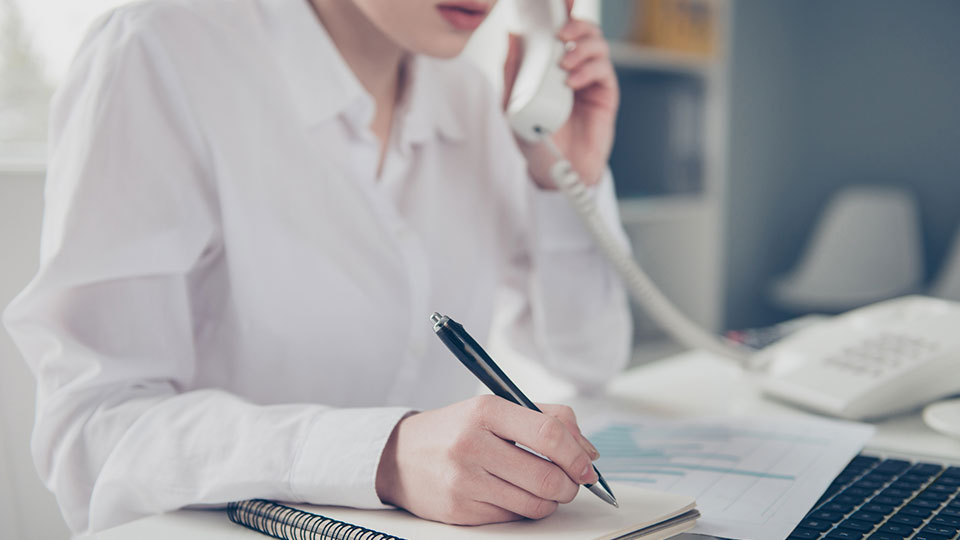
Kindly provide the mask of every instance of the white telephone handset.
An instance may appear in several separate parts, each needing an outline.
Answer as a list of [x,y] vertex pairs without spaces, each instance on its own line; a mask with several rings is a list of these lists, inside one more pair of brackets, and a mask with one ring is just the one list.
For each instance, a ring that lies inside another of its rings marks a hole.
[[566,73],[557,66],[564,54],[564,45],[554,36],[568,19],[564,0],[516,0],[517,16],[523,31],[523,59],[515,80],[507,107],[508,118],[512,128],[517,135],[529,141],[537,141],[562,126],[571,113],[573,102],[573,92],[565,83]]
[[565,74],[557,64],[565,48],[554,36],[567,19],[564,0],[516,0],[521,23],[525,25],[525,54],[507,109],[510,124],[519,136],[529,141],[543,141],[558,159],[550,172],[556,184],[568,197],[589,230],[634,297],[666,332],[684,345],[716,352],[760,371],[764,391],[813,410],[854,419],[876,418],[909,410],[931,401],[960,392],[960,303],[917,296],[901,298],[865,307],[805,329],[758,353],[702,329],[682,313],[665,297],[610,232],[599,215],[590,193],[548,135],[563,124],[571,112],[572,93],[564,83]]

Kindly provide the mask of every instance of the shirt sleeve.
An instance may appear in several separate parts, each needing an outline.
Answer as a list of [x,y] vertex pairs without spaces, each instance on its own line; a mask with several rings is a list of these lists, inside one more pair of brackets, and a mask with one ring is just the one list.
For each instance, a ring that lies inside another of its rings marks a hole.
[[[513,191],[515,217],[504,221],[517,228],[505,232],[508,250],[494,331],[495,337],[524,356],[540,360],[554,373],[570,381],[584,394],[594,394],[626,366],[630,356],[632,341],[632,320],[623,283],[597,246],[564,194],[558,191],[541,190],[527,175],[525,162],[504,122],[503,127],[497,131],[505,142],[499,149],[502,163],[509,169],[502,174],[524,189]],[[629,250],[629,242],[620,222],[612,176],[608,169],[599,184],[591,189],[604,222],[625,249]]]
[[398,420],[409,411],[399,408],[338,409],[316,404],[258,405],[216,388],[191,390],[199,362],[193,340],[203,317],[192,301],[197,274],[219,244],[218,208],[212,190],[204,137],[161,45],[137,27],[142,13],[117,12],[99,22],[85,42],[53,106],[40,272],[4,313],[4,321],[39,382],[32,451],[40,476],[55,494],[69,526],[77,533],[95,532],[143,516],[197,504],[219,504],[252,497],[382,508],[374,488],[381,451]]

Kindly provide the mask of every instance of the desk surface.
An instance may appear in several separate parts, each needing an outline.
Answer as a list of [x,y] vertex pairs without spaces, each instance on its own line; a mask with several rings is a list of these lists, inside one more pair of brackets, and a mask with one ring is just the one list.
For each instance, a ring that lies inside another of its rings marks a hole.
[[[613,382],[609,398],[627,409],[667,417],[691,417],[722,414],[727,415],[813,415],[783,403],[771,400],[762,395],[754,381],[754,375],[746,372],[731,362],[717,358],[709,353],[692,351],[629,371]],[[866,448],[880,452],[924,455],[960,463],[960,441],[941,434],[926,426],[921,419],[920,412],[873,423],[878,430]]]
[[[668,418],[687,418],[723,415],[735,416],[758,415],[810,415],[788,405],[767,399],[759,392],[751,374],[746,373],[733,363],[704,352],[691,351],[628,371],[614,381],[606,395],[598,399],[569,397],[569,387],[554,384],[539,368],[523,367],[514,379],[536,401],[559,401],[571,404],[581,419],[611,411],[640,413]],[[154,540],[174,538],[178,540],[206,539],[213,540],[227,540],[265,537],[227,522],[222,513],[200,512],[177,512],[170,514],[149,518],[115,528],[95,536],[99,540],[117,540],[131,538]],[[960,463],[960,441],[940,434],[925,426],[918,413],[875,423],[877,430],[867,449],[884,454],[911,454]]]

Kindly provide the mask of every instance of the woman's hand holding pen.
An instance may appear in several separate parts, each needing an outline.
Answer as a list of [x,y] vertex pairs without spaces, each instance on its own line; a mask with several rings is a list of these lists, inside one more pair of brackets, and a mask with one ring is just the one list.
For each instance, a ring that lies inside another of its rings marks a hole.
[[[587,186],[595,184],[602,178],[613,145],[616,116],[619,105],[619,89],[614,68],[609,55],[609,48],[598,26],[590,22],[571,18],[556,36],[569,46],[559,66],[568,72],[566,83],[574,92],[574,104],[569,120],[551,136]],[[555,185],[550,178],[549,170],[555,159],[543,144],[526,142],[517,138],[518,144],[526,156],[531,176],[541,188],[554,189]],[[513,85],[522,57],[519,36],[511,36],[504,68],[504,105]],[[572,8],[573,0],[567,0],[568,10]]]
[[[598,456],[596,450],[581,434],[571,409],[557,405],[541,405],[542,414],[491,395],[484,395],[443,408],[409,416],[398,423],[383,452],[376,480],[377,492],[383,502],[404,508],[423,518],[455,524],[481,524],[528,518],[539,519],[552,514],[560,503],[571,502],[581,485],[596,482],[597,476],[591,464]],[[548,457],[547,461],[515,445],[514,441]]]

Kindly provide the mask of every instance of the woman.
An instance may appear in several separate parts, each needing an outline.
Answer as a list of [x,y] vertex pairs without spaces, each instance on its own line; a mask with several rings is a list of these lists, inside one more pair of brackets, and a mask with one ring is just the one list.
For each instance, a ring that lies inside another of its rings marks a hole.
[[[517,148],[490,87],[457,56],[494,3],[477,1],[383,0],[154,0],[117,9],[94,25],[54,103],[41,267],[36,278],[6,311],[6,322],[39,380],[33,451],[38,468],[75,532],[100,530],[151,513],[255,497],[374,508],[395,504],[428,519],[457,523],[483,523],[547,515],[595,478],[588,464],[597,454],[580,433],[570,409],[554,406],[544,416],[492,397],[472,398],[477,383],[434,337],[427,317],[436,309],[450,314],[486,342],[495,312],[506,339],[590,391],[622,367],[628,355],[630,322],[623,290],[560,195],[550,191],[543,148]],[[554,138],[596,193],[611,227],[618,223],[610,178],[604,174],[619,95],[604,43],[595,25],[572,20],[558,36],[572,45],[561,63],[576,94],[573,116]],[[509,86],[519,54],[513,45],[505,70]],[[519,441],[553,459],[541,460],[507,441]]]

